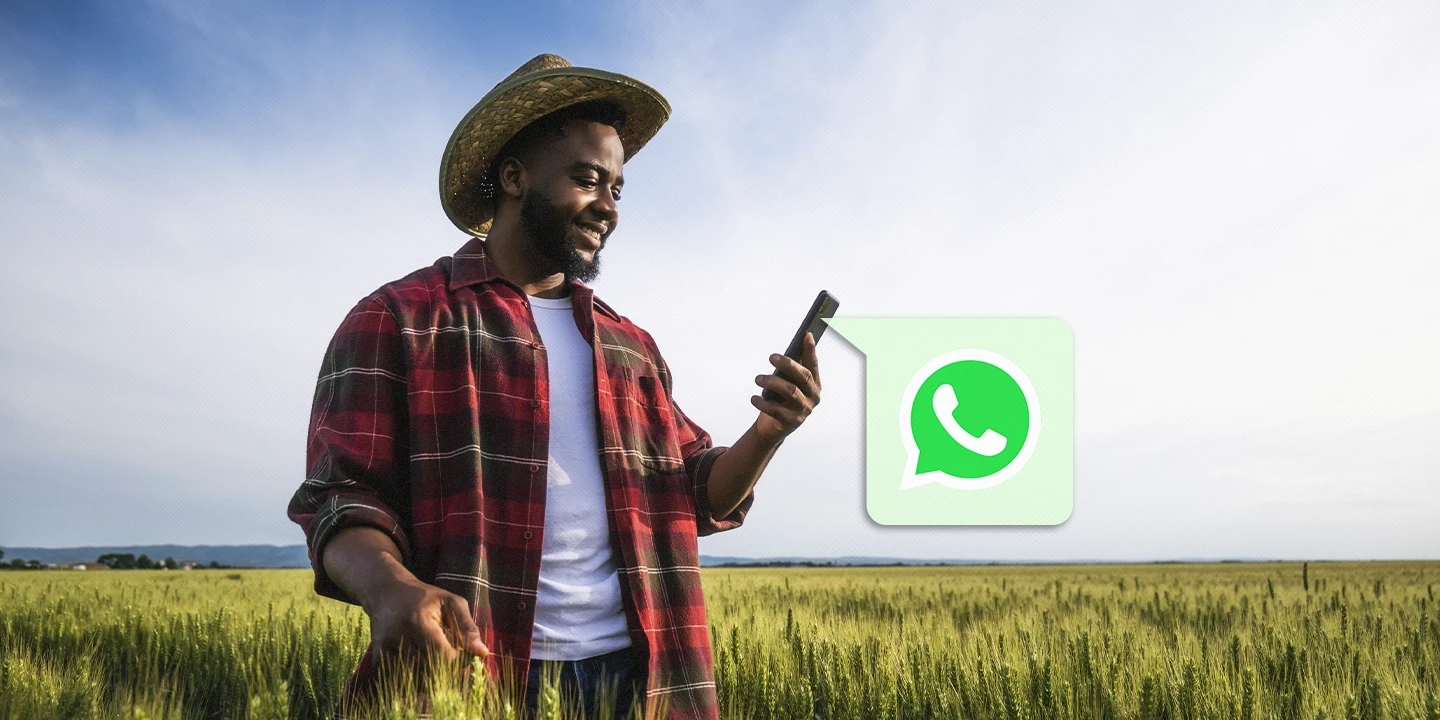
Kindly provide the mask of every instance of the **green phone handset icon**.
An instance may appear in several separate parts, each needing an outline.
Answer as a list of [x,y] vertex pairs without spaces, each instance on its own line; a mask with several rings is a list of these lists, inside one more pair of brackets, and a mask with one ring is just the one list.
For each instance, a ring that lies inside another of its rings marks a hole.
[[1021,466],[1033,447],[1039,423],[1039,411],[1032,387],[1017,366],[998,354],[978,349],[950,351],[932,360],[913,375],[902,401],[901,432],[911,454],[911,464],[902,478],[901,489],[936,483],[959,489],[978,489],[1001,483]]
[[937,418],[950,437],[963,447],[981,456],[992,457],[1002,453],[1008,443],[1008,438],[988,428],[978,437],[972,435],[959,425],[953,415],[959,404],[954,388],[949,384],[942,384],[936,390],[932,399],[932,407]]

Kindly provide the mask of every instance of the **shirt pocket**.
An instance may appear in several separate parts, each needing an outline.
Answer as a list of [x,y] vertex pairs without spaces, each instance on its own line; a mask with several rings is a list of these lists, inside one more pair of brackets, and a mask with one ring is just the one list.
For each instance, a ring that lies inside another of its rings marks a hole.
[[625,374],[630,381],[624,384],[625,402],[621,404],[621,426],[627,436],[627,449],[638,453],[637,461],[644,467],[668,471],[683,471],[683,464],[673,410],[660,378],[627,369]]

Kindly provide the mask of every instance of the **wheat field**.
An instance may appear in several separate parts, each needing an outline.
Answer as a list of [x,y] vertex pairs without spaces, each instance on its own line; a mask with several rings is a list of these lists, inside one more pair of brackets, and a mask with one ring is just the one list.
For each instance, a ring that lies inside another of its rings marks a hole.
[[[1440,562],[1277,563],[841,568],[710,568],[703,571],[721,703],[725,717],[853,719],[896,718],[1243,718],[1394,718],[1440,720],[1440,614],[1436,602]],[[368,624],[360,610],[313,595],[308,570],[190,571],[0,572],[0,718],[321,718],[335,713],[344,684],[367,641]],[[430,673],[426,705],[417,701],[413,688],[398,688],[377,706],[352,710],[356,717],[519,717],[492,683],[459,684],[457,671]],[[550,688],[542,717],[571,717]]]

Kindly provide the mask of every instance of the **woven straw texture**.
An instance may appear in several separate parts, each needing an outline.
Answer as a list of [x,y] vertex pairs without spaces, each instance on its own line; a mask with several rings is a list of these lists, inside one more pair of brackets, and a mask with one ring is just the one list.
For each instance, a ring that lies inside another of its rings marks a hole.
[[446,214],[458,228],[476,237],[488,234],[495,211],[494,187],[488,172],[500,148],[524,126],[549,113],[574,104],[599,99],[618,101],[628,115],[621,137],[626,162],[649,141],[669,117],[670,105],[655,89],[626,76],[590,68],[577,68],[558,55],[542,54],[530,60],[493,88],[460,122],[447,145],[440,169],[440,194]]

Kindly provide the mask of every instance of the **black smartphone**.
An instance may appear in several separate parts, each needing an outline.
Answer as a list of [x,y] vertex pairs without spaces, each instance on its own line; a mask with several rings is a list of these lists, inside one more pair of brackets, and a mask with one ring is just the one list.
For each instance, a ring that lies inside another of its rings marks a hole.
[[[818,343],[827,326],[822,319],[833,317],[838,306],[838,300],[827,291],[822,290],[817,296],[786,351],[784,355],[798,361],[802,360],[804,336],[808,331]],[[775,402],[780,402],[780,396],[765,387],[761,394],[762,398]],[[792,382],[796,381],[776,368],[775,374]]]

